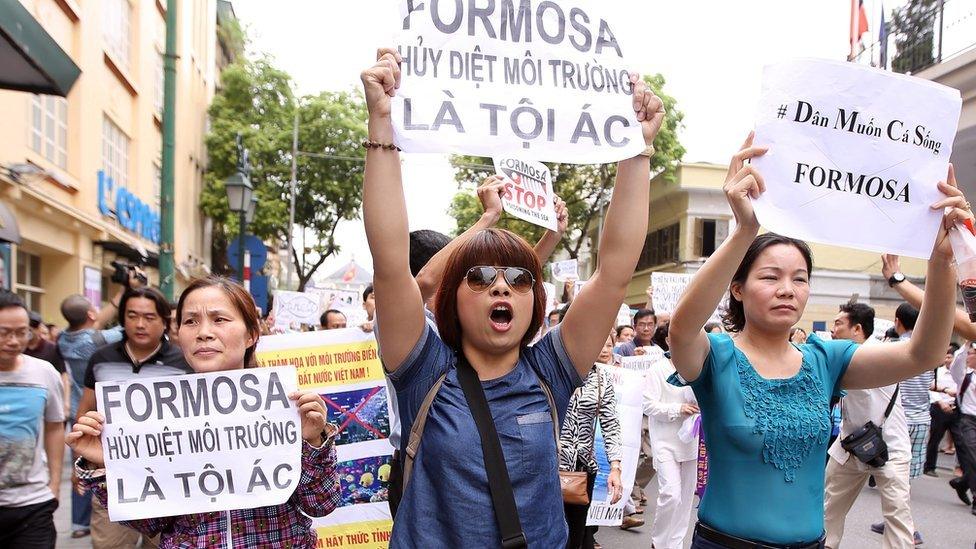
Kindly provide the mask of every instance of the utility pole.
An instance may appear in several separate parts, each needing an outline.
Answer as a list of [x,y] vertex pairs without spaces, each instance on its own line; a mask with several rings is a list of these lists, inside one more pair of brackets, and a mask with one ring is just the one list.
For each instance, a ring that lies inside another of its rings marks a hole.
[[292,259],[293,249],[293,231],[295,219],[297,175],[298,138],[299,122],[299,114],[298,107],[296,104],[296,111],[294,119],[293,134],[293,143],[291,163],[290,204],[289,222],[287,228],[287,266],[285,284],[286,288],[291,281],[293,270],[293,263]]
[[161,236],[159,266],[161,291],[168,300],[173,301],[175,296],[174,219],[174,188],[176,80],[177,7],[179,3],[175,1],[166,2],[166,15],[165,19],[166,39],[164,62],[164,88],[162,124],[161,208]]

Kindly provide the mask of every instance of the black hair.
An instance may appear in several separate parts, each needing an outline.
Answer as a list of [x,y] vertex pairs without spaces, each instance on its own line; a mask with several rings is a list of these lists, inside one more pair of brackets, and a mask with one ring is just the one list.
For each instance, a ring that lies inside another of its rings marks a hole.
[[173,309],[170,303],[160,291],[154,288],[146,286],[147,287],[131,288],[126,289],[119,302],[118,317],[118,321],[120,325],[125,326],[125,322],[126,308],[129,300],[135,298],[141,298],[149,300],[154,303],[156,312],[160,318],[164,325],[164,333],[169,334],[169,329],[170,319]]
[[320,317],[320,326],[325,327],[327,326],[328,315],[331,313],[335,314],[339,314],[346,318],[343,312],[336,309],[329,309],[323,313]]
[[436,231],[426,230],[420,230],[409,232],[409,264],[412,277],[416,277],[433,256],[446,246],[452,239],[444,234]]
[[30,311],[27,308],[22,298],[18,295],[10,291],[2,290],[0,293],[0,310],[11,308],[21,308],[30,315]]
[[765,233],[756,237],[748,249],[744,257],[732,278],[729,291],[728,306],[722,317],[723,324],[727,332],[739,332],[745,327],[745,319],[743,303],[735,298],[731,291],[731,283],[744,284],[754,263],[761,253],[771,246],[783,244],[795,247],[802,255],[807,267],[808,276],[812,274],[813,263],[812,254],[809,247],[804,241],[784,236],[774,233]]
[[885,336],[884,336],[886,340],[895,340],[899,339],[899,336],[897,332],[894,327],[892,327],[885,331]]
[[628,329],[634,330],[633,326],[625,324],[624,325],[620,325],[615,328],[615,335],[618,339],[624,329]]
[[569,307],[569,305],[565,305],[563,306],[556,309],[557,310],[559,314],[558,319],[559,317],[559,323],[562,323],[568,311]]
[[960,349],[960,345],[958,343],[954,342],[950,342],[948,346],[947,354],[955,354]]
[[667,342],[667,338],[669,331],[669,326],[670,322],[666,322],[656,328],[651,340],[651,342],[661,348],[666,352],[669,351],[669,346]]
[[35,329],[39,327],[43,323],[43,319],[39,313],[33,311],[29,311],[28,314],[29,318],[29,322],[30,328]]
[[906,330],[914,330],[919,314],[919,310],[907,302],[904,302],[897,307],[895,314],[896,319],[899,320]]
[[370,294],[373,294],[374,290],[373,286],[374,285],[371,284],[367,285],[363,292],[363,301],[365,302]]
[[850,301],[839,306],[839,311],[847,315],[849,323],[852,327],[856,325],[860,325],[866,339],[873,334],[874,328],[875,310],[867,304]]
[[657,317],[655,311],[652,309],[640,308],[636,313],[633,320],[635,327],[639,320],[644,318],[650,316],[654,317],[656,324]]

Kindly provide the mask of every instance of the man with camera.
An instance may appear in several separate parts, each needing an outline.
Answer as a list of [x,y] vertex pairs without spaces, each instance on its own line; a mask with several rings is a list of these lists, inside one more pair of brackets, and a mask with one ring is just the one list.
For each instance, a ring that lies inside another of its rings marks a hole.
[[[67,329],[59,335],[57,342],[58,349],[67,367],[71,383],[70,413],[69,418],[76,418],[84,386],[85,374],[89,360],[97,349],[107,344],[120,342],[123,337],[122,326],[107,330],[102,329],[116,316],[121,298],[127,288],[138,288],[146,285],[147,277],[140,269],[116,261],[112,263],[116,270],[111,280],[118,283],[120,277],[123,285],[109,301],[109,305],[104,307],[99,312],[85,296],[76,294],[66,297],[61,304],[61,312],[68,324]],[[88,494],[80,494],[72,490],[72,539],[90,535],[91,499]]]
[[[841,400],[841,420],[840,434],[828,450],[828,461],[826,469],[824,513],[826,537],[825,547],[833,549],[839,547],[847,514],[870,476],[874,476],[881,496],[885,527],[882,548],[912,548],[915,544],[914,525],[910,507],[909,471],[911,459],[911,446],[905,413],[898,395],[898,385],[894,384],[885,387],[863,390],[849,390]],[[848,339],[862,345],[873,334],[875,311],[864,303],[849,302],[840,306],[831,331],[833,339]]]

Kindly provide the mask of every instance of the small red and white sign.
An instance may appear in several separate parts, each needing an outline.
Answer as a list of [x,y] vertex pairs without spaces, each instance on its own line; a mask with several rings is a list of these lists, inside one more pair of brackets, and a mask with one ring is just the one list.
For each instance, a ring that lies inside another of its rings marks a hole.
[[502,201],[504,210],[515,217],[546,228],[553,231],[557,231],[557,218],[554,207],[554,194],[550,170],[543,163],[512,158],[495,158],[493,161],[497,174],[506,180]]

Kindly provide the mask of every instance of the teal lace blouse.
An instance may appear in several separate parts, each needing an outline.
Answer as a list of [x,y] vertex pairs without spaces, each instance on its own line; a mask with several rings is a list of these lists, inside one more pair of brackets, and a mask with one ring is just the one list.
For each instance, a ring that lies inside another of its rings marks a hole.
[[[767,379],[760,376],[727,334],[709,334],[711,349],[699,377],[689,384],[695,392],[702,414],[702,423],[708,454],[709,480],[699,511],[699,519],[714,528],[735,536],[768,543],[789,544],[817,540],[823,532],[824,465],[830,430],[830,398],[837,390],[857,345],[849,341],[824,341],[811,334],[806,344],[797,346],[803,355],[801,368],[793,378]],[[680,386],[683,382],[675,373],[669,381]]]

